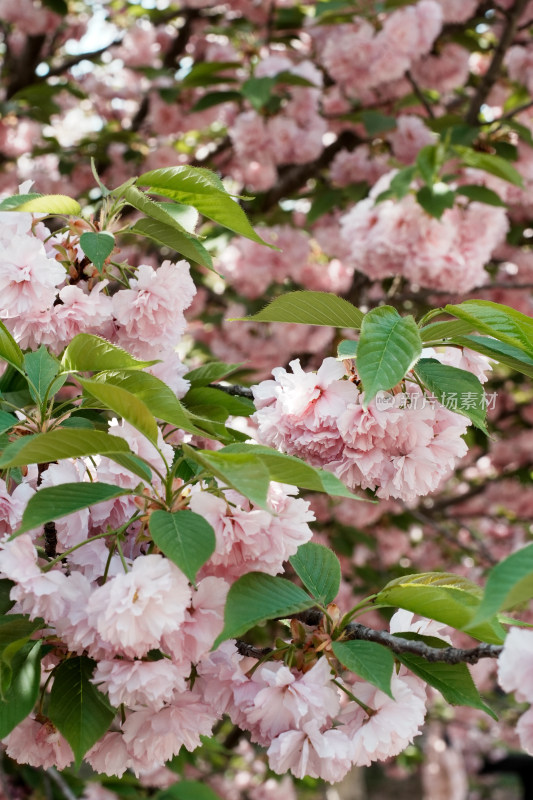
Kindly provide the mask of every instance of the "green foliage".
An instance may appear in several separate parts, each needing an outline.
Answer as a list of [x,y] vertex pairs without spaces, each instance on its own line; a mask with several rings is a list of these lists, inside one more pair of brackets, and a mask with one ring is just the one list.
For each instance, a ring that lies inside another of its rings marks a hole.
[[115,454],[127,454],[131,452],[127,442],[120,437],[110,435],[101,431],[73,430],[58,429],[33,436],[25,436],[7,446],[0,455],[0,468],[23,466],[31,464],[46,463],[67,458],[73,458],[94,455],[106,455],[112,458]]
[[470,336],[456,336],[453,341],[458,344],[480,353],[492,359],[508,366],[515,370],[533,378],[533,358],[518,348],[490,337],[485,337],[472,335]]
[[481,602],[473,619],[470,624],[475,626],[493,617],[497,612],[509,609],[522,604],[533,598],[533,543],[530,543],[508,556],[490,570]]
[[435,620],[460,630],[468,629],[468,633],[476,639],[496,644],[502,644],[506,633],[495,619],[478,624],[471,624],[480,604],[481,590],[477,585],[463,577],[448,573],[431,572],[405,576],[389,582],[378,594],[375,601],[377,605],[403,608],[425,617]]
[[28,200],[24,203],[18,206],[16,210],[20,212],[41,213],[49,215],[67,215],[78,216],[81,212],[81,205],[75,200],[65,195],[57,194],[43,195]]
[[524,352],[529,356],[533,358],[533,319],[509,307],[489,301],[477,300],[469,300],[457,305],[449,305],[444,309],[449,313],[471,324],[474,329],[493,337]]
[[[41,640],[25,644],[17,650],[9,666],[9,685],[2,688],[0,699],[0,737],[5,737],[32,711],[39,693],[41,673]],[[4,658],[5,649],[0,654],[0,666],[2,678],[4,684],[5,665]]]
[[205,518],[191,511],[168,512],[157,510],[150,515],[149,526],[150,533],[155,544],[187,577],[191,583],[195,583],[196,575],[201,566],[207,561],[215,550],[216,542],[214,530]]
[[275,299],[267,306],[258,313],[238,319],[265,322],[283,322],[360,329],[364,315],[357,308],[347,301],[331,293],[310,291],[288,292]]
[[94,397],[110,409],[114,411],[139,431],[155,445],[157,445],[158,437],[158,429],[156,420],[143,400],[120,385],[116,385],[94,380],[78,378],[85,392]]
[[25,354],[23,361],[24,370],[29,380],[29,387],[30,393],[36,402],[43,402],[51,397],[59,390],[66,380],[66,375],[61,376],[56,380],[54,380],[60,371],[60,364],[58,360],[49,353],[45,347],[41,345],[38,350]]
[[181,780],[169,787],[156,793],[153,800],[220,800],[220,797],[208,786],[200,781],[186,780]]
[[483,387],[478,378],[470,372],[446,365],[441,364],[438,360],[430,358],[419,360],[415,368],[415,373],[424,385],[437,399],[443,406],[470,419],[474,425],[487,434],[485,422],[486,412],[486,403]]
[[[253,229],[243,210],[226,191],[220,179],[208,170],[186,166],[154,170],[143,174],[137,179],[138,185],[146,185],[150,193],[168,197],[180,203],[193,206],[203,215],[236,233],[261,244],[267,244]],[[127,193],[125,198],[129,200]]]
[[96,372],[107,370],[124,370],[141,369],[159,362],[158,360],[142,361],[134,357],[122,348],[113,344],[101,337],[92,334],[80,333],[73,338],[65,350],[62,357],[62,366],[65,371],[70,372],[74,371],[85,372],[89,371]]
[[412,317],[401,317],[395,309],[390,306],[382,306],[369,312],[364,318],[361,328],[361,334],[357,349],[357,370],[363,384],[365,405],[367,406],[379,391],[391,389],[402,380],[418,359],[422,350],[422,344],[417,326]]
[[223,483],[239,492],[261,508],[268,508],[267,494],[271,478],[267,467],[256,457],[249,453],[199,450],[195,450],[187,445],[183,445],[183,451],[186,456],[199,464]]
[[[496,720],[497,718],[491,708],[484,703],[473,681],[467,665],[463,663],[457,664],[448,664],[444,662],[437,662],[431,663],[416,654],[405,653],[397,656],[397,659],[416,675],[439,691],[447,702],[453,705],[463,705],[484,711]],[[448,645],[438,638],[419,635],[407,634],[408,638],[419,640],[432,647],[442,648]]]
[[170,247],[193,263],[197,263],[211,270],[213,269],[213,262],[210,254],[196,237],[184,230],[179,230],[172,226],[156,219],[145,218],[137,221],[130,230],[131,233],[145,236],[162,245]]
[[124,489],[118,486],[104,483],[78,482],[80,483],[65,483],[40,489],[30,498],[24,511],[20,525],[15,534],[18,535],[43,525],[48,521],[55,520],[96,504],[131,493],[129,489]]
[[0,358],[10,364],[17,369],[21,371],[23,364],[23,355],[22,351],[4,324],[0,320]]
[[84,253],[97,268],[101,274],[106,260],[113,250],[115,246],[115,240],[113,234],[107,231],[97,233],[93,232],[85,232],[80,235],[80,245]]
[[391,681],[394,665],[394,657],[391,651],[385,647],[377,643],[358,640],[333,642],[332,649],[337,659],[348,669],[375,686],[389,696],[393,697],[391,690]]
[[328,547],[312,542],[308,542],[299,547],[296,554],[288,560],[305,587],[321,606],[326,606],[334,600],[338,593],[340,587],[341,575],[340,563],[337,557]]
[[520,174],[512,164],[506,159],[500,156],[477,151],[467,147],[457,146],[454,149],[461,158],[464,165],[470,167],[482,170],[502,179],[516,186],[523,187],[523,180]]
[[313,606],[315,601],[301,589],[286,579],[257,572],[251,572],[242,576],[231,585],[227,598],[224,617],[224,629],[213,644],[213,650],[227,638],[238,638],[251,628],[270,619],[283,618],[300,612]]
[[110,705],[107,699],[90,681],[96,665],[94,661],[84,656],[70,658],[60,664],[54,674],[54,680],[50,696],[49,715],[50,719],[71,746],[75,757],[75,765],[79,766],[84,755],[92,746],[108,729],[115,715],[115,711]]

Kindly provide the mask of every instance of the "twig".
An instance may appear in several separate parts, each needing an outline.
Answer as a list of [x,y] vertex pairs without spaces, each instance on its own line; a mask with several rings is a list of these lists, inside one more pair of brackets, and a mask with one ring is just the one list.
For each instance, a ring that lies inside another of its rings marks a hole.
[[259,659],[263,658],[271,652],[272,652],[272,648],[267,647],[265,648],[258,648],[252,645],[247,643],[240,640],[236,640],[236,647],[238,652],[243,656],[255,658]]
[[421,641],[407,639],[385,631],[378,631],[358,623],[352,622],[347,626],[348,638],[352,640],[364,640],[382,644],[396,654],[411,653],[419,656],[431,663],[441,662],[453,665],[463,663],[474,664],[483,658],[498,658],[503,650],[503,646],[484,643],[473,648],[466,649],[451,647],[440,648],[432,647]]
[[512,109],[499,117],[492,122],[497,123],[510,119],[517,114],[528,109],[533,106],[533,99],[527,102]]
[[253,399],[253,394],[252,389],[239,385],[230,385],[214,384],[212,383],[207,386],[210,388],[218,389],[230,395],[235,396],[248,398]]
[[410,84],[416,96],[420,101],[424,107],[430,118],[434,119],[435,117],[433,110],[427,99],[418,84],[413,77],[409,69],[406,73],[406,77]]
[[92,61],[96,60],[100,56],[112,47],[120,45],[123,40],[120,38],[103,47],[89,52],[81,53],[66,59],[55,67],[50,67],[46,75],[39,79],[41,82],[46,81],[49,77],[62,75],[65,72],[85,60]]
[[475,126],[479,123],[479,112],[493,86],[499,78],[501,68],[506,51],[510,46],[514,38],[517,28],[519,19],[526,7],[529,0],[515,0],[514,6],[508,11],[506,23],[500,40],[494,52],[491,62],[476,91],[471,101],[465,120],[468,125]]
[[261,204],[261,211],[266,211],[276,204],[280,200],[304,186],[306,182],[321,170],[329,165],[337,153],[343,149],[351,151],[366,141],[351,131],[344,130],[332,144],[325,148],[319,157],[314,161],[292,166],[280,172],[280,178],[277,184],[264,195]]
[[60,774],[55,767],[49,767],[46,771],[47,774],[52,780],[59,788],[66,799],[67,800],[78,800],[78,799],[70,787],[64,779]]

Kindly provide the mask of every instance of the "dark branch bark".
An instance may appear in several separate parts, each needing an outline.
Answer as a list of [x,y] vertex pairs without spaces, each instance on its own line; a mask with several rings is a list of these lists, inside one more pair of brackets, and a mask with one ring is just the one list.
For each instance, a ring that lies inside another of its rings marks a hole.
[[410,84],[416,96],[419,100],[425,109],[429,117],[433,119],[435,116],[432,108],[430,104],[415,80],[412,75],[409,69],[406,73],[406,77]]
[[471,101],[466,117],[467,124],[474,126],[478,124],[479,120],[479,113],[481,108],[493,86],[499,78],[502,65],[505,54],[512,42],[516,33],[519,19],[526,7],[528,0],[515,0],[514,6],[508,11],[506,21],[501,38],[494,52],[491,62],[487,71],[482,78],[475,94]]
[[242,655],[246,657],[250,657],[260,659],[272,652],[272,648],[258,648],[240,640],[236,640],[236,647],[238,652]]
[[58,76],[85,60],[91,61],[95,61],[104,53],[112,47],[120,45],[122,39],[117,39],[104,47],[91,51],[85,53],[81,53],[64,60],[64,61],[54,67],[50,67],[49,72],[42,78],[39,80],[44,81],[51,76]]
[[43,33],[35,36],[28,36],[22,51],[19,56],[15,57],[10,51],[6,54],[5,73],[12,76],[6,88],[6,99],[9,100],[18,92],[31,85],[36,81],[35,70],[41,60],[41,52],[47,38]]
[[407,639],[397,636],[386,631],[378,631],[367,627],[359,623],[352,622],[347,627],[348,638],[352,640],[364,640],[378,643],[385,646],[396,654],[411,653],[419,656],[431,663],[441,662],[453,665],[463,663],[474,664],[483,658],[498,658],[503,650],[503,646],[487,644],[482,644],[470,649],[465,649],[452,647],[440,648],[432,647],[421,641]]
[[188,9],[184,14],[184,22],[170,47],[165,54],[163,61],[163,67],[170,69],[176,68],[178,59],[183,52],[192,32],[192,26],[195,20],[201,17],[199,9]]
[[245,397],[253,400],[253,393],[250,388],[238,385],[229,385],[229,386],[218,384],[214,384],[212,383],[208,385],[208,388],[213,388],[218,389],[232,396]]
[[276,205],[278,201],[300,189],[311,178],[315,176],[324,168],[328,166],[339,151],[345,149],[351,151],[366,140],[361,138],[352,131],[343,131],[333,143],[324,149],[320,156],[314,161],[303,164],[288,167],[280,171],[279,182],[263,196],[260,211],[265,211]]

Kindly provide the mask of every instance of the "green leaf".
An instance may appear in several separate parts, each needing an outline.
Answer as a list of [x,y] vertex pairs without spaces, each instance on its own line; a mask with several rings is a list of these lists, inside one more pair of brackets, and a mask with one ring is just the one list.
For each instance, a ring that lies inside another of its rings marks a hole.
[[200,781],[186,780],[180,780],[169,787],[158,792],[154,796],[154,800],[220,800],[220,796],[215,793],[210,787]]
[[488,575],[484,593],[479,607],[471,623],[473,625],[479,624],[490,618],[500,611],[512,608],[533,598],[533,542],[513,553],[491,569]]
[[128,494],[131,490],[104,483],[78,482],[80,483],[66,483],[41,489],[36,492],[29,500],[22,517],[21,524],[14,535],[18,535],[44,524],[49,521],[58,519],[80,510],[104,501]]
[[19,420],[11,414],[4,411],[0,410],[0,434],[4,433],[12,428],[19,423]]
[[31,199],[24,203],[18,206],[17,211],[23,212],[40,213],[44,213],[48,215],[68,215],[79,216],[81,213],[81,207],[79,203],[69,196],[58,194],[53,194],[49,195],[41,195],[40,197]]
[[[439,691],[447,702],[453,705],[463,705],[484,711],[496,720],[497,718],[491,708],[483,702],[475,685],[466,664],[460,664],[452,665],[441,662],[430,663],[421,657],[414,654],[407,654],[397,655],[397,659],[416,675]],[[430,645],[433,637],[420,637]]]
[[533,319],[509,307],[489,301],[477,300],[469,300],[457,305],[447,305],[445,311],[469,323],[480,332],[486,334],[526,352],[529,356],[533,357]]
[[150,533],[155,544],[186,576],[193,585],[195,583],[196,575],[201,566],[207,561],[215,550],[216,542],[214,530],[205,518],[189,510],[170,512],[156,510],[150,516],[149,525]]
[[225,75],[219,75],[216,73],[225,72],[243,67],[240,62],[226,62],[202,61],[194,64],[182,81],[182,85],[188,87],[205,86],[209,77],[217,76],[218,82],[227,82],[231,79]]
[[4,360],[20,371],[23,366],[23,355],[22,351],[4,324],[0,320],[0,359]]
[[385,200],[392,198],[400,199],[404,197],[409,193],[413,179],[417,170],[417,166],[413,165],[399,170],[391,180],[389,188],[383,192],[376,198],[375,203],[377,204]]
[[438,150],[436,145],[425,145],[419,152],[416,159],[416,165],[419,172],[426,184],[429,185],[425,188],[430,188],[434,182],[438,171]]
[[308,291],[297,291],[284,294],[274,300],[267,306],[256,314],[240,318],[235,321],[284,322],[337,327],[345,327],[359,329],[363,321],[364,314],[349,302],[331,293]]
[[523,180],[520,174],[507,159],[496,155],[479,152],[467,147],[457,146],[453,149],[459,154],[464,165],[485,171],[498,177],[516,186],[523,187]]
[[143,459],[132,453],[115,452],[107,454],[109,458],[139,477],[146,482],[150,483],[152,479],[152,472],[150,467]]
[[112,410],[132,425],[155,445],[157,445],[158,435],[157,421],[145,403],[136,395],[128,391],[122,385],[111,385],[105,382],[78,378],[84,390],[97,399],[107,407]]
[[[42,344],[37,351],[27,353],[24,357],[24,369],[31,383],[29,388],[33,398],[36,402],[43,402],[48,394],[48,399],[55,394],[64,383],[66,379],[66,375],[62,376],[58,381],[54,381],[60,370],[60,363],[55,357],[51,355]],[[37,393],[35,397],[35,390]]]
[[199,264],[213,271],[212,259],[210,254],[195,236],[185,231],[180,231],[158,220],[145,218],[137,221],[129,232],[145,236],[165,246],[170,247],[190,261]]
[[44,620],[37,618],[31,621],[28,617],[21,614],[9,614],[4,617],[0,618],[0,650],[3,650],[14,642],[30,637],[34,632],[44,627]]
[[90,334],[82,333],[75,336],[64,351],[62,358],[62,366],[65,371],[96,372],[107,370],[125,370],[140,369],[158,363],[158,360],[146,361],[138,360],[121,347],[113,344],[101,337]]
[[41,673],[40,655],[41,641],[37,641],[23,648],[16,653],[11,664],[12,678],[4,697],[0,699],[0,738],[5,737],[32,711],[39,694]]
[[242,208],[231,198],[217,176],[204,169],[185,166],[155,170],[145,173],[138,178],[138,183],[149,187],[150,192],[169,197],[181,203],[195,207],[201,214],[235,232],[258,243],[277,249],[263,240],[252,228]]
[[285,579],[258,572],[252,572],[244,575],[231,585],[227,598],[224,616],[225,621],[223,630],[214,643],[213,650],[227,638],[238,638],[251,628],[270,619],[283,618],[300,612],[315,605],[315,601],[301,589]]
[[422,344],[417,326],[412,316],[402,318],[392,306],[381,306],[370,311],[365,317],[362,324],[356,359],[357,371],[363,383],[365,407],[366,407],[380,390],[389,390],[402,380],[416,362],[422,352]]
[[436,341],[447,338],[451,338],[456,336],[470,333],[476,327],[471,323],[457,319],[452,320],[437,322],[426,325],[420,329],[420,334],[423,344],[432,341]]
[[172,228],[178,232],[187,233],[183,227],[160,203],[156,203],[143,192],[134,186],[128,186],[124,189],[116,189],[115,193],[122,196],[130,205],[143,213],[148,217]]
[[271,479],[268,470],[258,457],[247,453],[238,453],[219,451],[207,451],[195,450],[187,445],[183,445],[184,455],[198,463],[226,485],[235,489],[261,508],[268,509],[267,493]]
[[195,425],[190,416],[171,389],[162,381],[149,373],[137,371],[130,372],[126,371],[113,371],[97,376],[96,380],[114,386],[120,387],[140,399],[154,416],[185,431],[201,436],[205,435],[204,431]]
[[211,383],[221,380],[236,372],[242,367],[242,363],[232,363],[228,364],[220,362],[214,361],[205,364],[187,373],[184,377],[190,382],[192,387],[197,387],[206,386]]
[[345,642],[333,642],[332,647],[335,656],[345,667],[373,685],[392,698],[391,681],[394,664],[394,657],[391,651],[382,645],[372,642],[354,640]]
[[115,715],[115,711],[110,705],[107,699],[90,681],[96,665],[94,661],[84,656],[71,658],[61,663],[54,674],[54,680],[50,696],[49,717],[71,746],[74,754],[76,767],[79,766],[84,755],[92,746],[108,729]]
[[505,632],[496,619],[474,626],[471,623],[480,603],[481,589],[475,584],[463,577],[448,573],[433,572],[406,576],[390,581],[376,597],[375,604],[403,608],[425,617],[435,620],[460,630],[468,629],[469,634],[477,639],[496,644],[501,644],[505,637]]
[[529,356],[521,350],[508,344],[489,337],[483,337],[482,336],[462,336],[455,337],[454,342],[484,355],[530,377],[533,377],[533,357]]
[[119,436],[113,436],[100,431],[94,431],[70,429],[58,429],[28,437],[22,437],[18,440],[8,445],[0,455],[0,468],[23,466],[38,463],[47,463],[67,458],[73,458],[99,454],[111,457],[115,454],[127,454],[131,452],[127,442]]
[[426,212],[436,219],[440,219],[446,209],[453,208],[455,200],[455,191],[446,184],[439,182],[431,186],[423,186],[417,192],[416,197],[418,202]]
[[255,412],[255,407],[252,400],[248,398],[235,396],[229,394],[220,389],[207,387],[196,387],[189,390],[183,401],[193,412],[196,406],[220,406],[226,411],[228,415],[241,416],[248,416]]
[[242,443],[228,445],[218,452],[223,453],[233,453],[248,454],[253,458],[258,459],[267,467],[271,480],[296,486],[313,491],[324,492],[333,496],[348,497],[352,499],[366,500],[355,495],[347,489],[341,481],[328,471],[315,468],[296,457],[284,454],[272,448],[260,445],[253,445]]
[[252,77],[243,82],[241,89],[243,95],[247,98],[254,109],[258,111],[268,103],[273,88],[277,82],[276,78],[272,77]]
[[0,579],[0,615],[2,616],[6,614],[14,605],[16,602],[10,599],[10,591],[16,584],[12,581],[8,579]]
[[80,245],[84,253],[97,268],[100,273],[102,273],[105,261],[112,252],[115,246],[115,240],[113,234],[107,231],[97,233],[93,232],[85,232],[80,235]]
[[454,367],[441,364],[437,359],[419,359],[415,369],[416,374],[424,385],[437,399],[443,406],[470,419],[472,423],[484,433],[488,433],[485,425],[486,409],[485,393],[482,385],[477,377],[468,371]]
[[230,102],[240,102],[242,99],[242,95],[239,91],[231,90],[226,91],[216,91],[210,92],[204,95],[196,102],[192,108],[192,112],[202,111],[223,103]]
[[322,545],[311,542],[307,542],[299,547],[296,554],[288,560],[306,588],[318,602],[321,606],[326,606],[336,598],[340,587],[341,575],[340,562],[332,550]]
[[382,133],[396,129],[396,118],[391,116],[386,115],[381,112],[373,110],[366,110],[359,113],[364,126],[369,136],[373,137]]
[[358,342],[354,340],[342,340],[339,344],[337,348],[337,359],[341,360],[350,359],[355,359],[357,354],[357,350]]
[[467,197],[470,200],[487,204],[494,206],[501,206],[505,207],[505,203],[496,192],[484,186],[474,185],[461,185],[456,190],[456,194],[460,194]]
[[42,197],[42,195],[38,193],[31,193],[29,194],[21,194],[10,196],[0,202],[0,211],[18,211],[23,204],[29,201]]

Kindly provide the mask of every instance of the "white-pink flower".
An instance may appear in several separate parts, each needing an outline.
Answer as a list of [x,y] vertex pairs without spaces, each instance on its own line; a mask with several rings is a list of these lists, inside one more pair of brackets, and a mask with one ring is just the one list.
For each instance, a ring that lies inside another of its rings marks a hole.
[[74,758],[70,745],[53,725],[47,721],[41,724],[33,716],[29,716],[16,726],[2,741],[6,746],[6,753],[18,763],[27,764],[34,767],[47,769],[53,767],[62,770],[71,764]]
[[191,601],[191,592],[186,577],[172,562],[155,553],[135,560],[129,572],[112,578],[92,593],[88,605],[88,620],[98,631],[102,639],[129,657],[142,657],[151,649],[159,647],[161,637],[179,627],[185,618],[185,612]]
[[350,740],[342,729],[327,729],[322,732],[317,722],[313,720],[306,723],[301,730],[290,730],[282,733],[273,740],[267,752],[270,767],[280,775],[289,770],[297,778],[308,776],[325,780],[329,782],[336,782],[342,779],[352,766]]
[[498,660],[498,681],[503,690],[507,692],[514,692],[518,701],[533,703],[533,631],[513,627],[509,631],[505,640],[503,650]]

